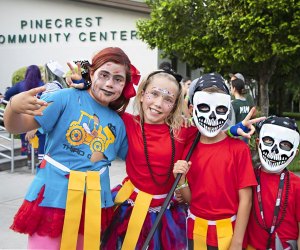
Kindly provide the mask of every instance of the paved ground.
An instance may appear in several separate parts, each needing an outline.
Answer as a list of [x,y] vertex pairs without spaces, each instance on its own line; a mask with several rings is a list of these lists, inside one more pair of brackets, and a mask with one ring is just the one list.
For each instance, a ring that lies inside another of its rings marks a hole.
[[[24,196],[34,176],[31,174],[31,170],[27,166],[22,168],[18,169],[13,173],[9,171],[0,171],[0,181],[1,185],[0,192],[0,249],[27,249],[27,236],[13,232],[9,227],[11,225],[14,215],[21,204]],[[111,183],[112,187],[116,185],[122,181],[125,175],[125,166],[124,162],[118,160],[113,163],[110,171],[111,177]]]

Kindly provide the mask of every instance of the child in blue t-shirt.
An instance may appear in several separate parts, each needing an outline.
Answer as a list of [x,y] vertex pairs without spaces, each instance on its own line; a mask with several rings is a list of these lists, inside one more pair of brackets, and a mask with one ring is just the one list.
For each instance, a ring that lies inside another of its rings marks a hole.
[[[131,71],[132,67],[128,56],[119,48],[106,48],[97,53],[93,58],[89,70],[90,74],[91,86],[88,90],[80,91],[74,88],[64,89],[44,96],[39,100],[34,95],[45,90],[44,87],[33,89],[15,96],[11,100],[5,111],[5,124],[8,131],[12,133],[19,133],[40,128],[46,133],[45,156],[39,167],[23,203],[16,215],[11,229],[18,232],[29,234],[28,248],[44,248],[45,244],[50,249],[76,249],[76,245],[81,248],[83,243],[86,249],[100,248],[100,230],[105,228],[109,221],[109,217],[113,203],[110,190],[109,175],[109,166],[116,157],[125,158],[128,149],[126,133],[123,121],[117,113],[123,113],[129,101],[130,94],[127,93],[132,89]],[[40,110],[32,111],[39,106]],[[99,203],[103,209],[99,211]]]

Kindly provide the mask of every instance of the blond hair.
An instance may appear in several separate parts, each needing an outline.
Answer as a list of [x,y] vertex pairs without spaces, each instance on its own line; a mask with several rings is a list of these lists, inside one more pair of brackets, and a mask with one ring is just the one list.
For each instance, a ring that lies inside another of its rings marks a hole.
[[182,122],[182,112],[184,103],[183,100],[183,94],[181,85],[176,80],[174,76],[170,74],[163,71],[160,72],[149,77],[149,76],[143,79],[139,85],[134,103],[134,107],[135,111],[139,114],[140,118],[141,125],[144,121],[144,112],[142,106],[141,98],[144,92],[150,83],[159,77],[163,77],[171,81],[176,85],[178,86],[178,94],[174,105],[173,108],[168,116],[166,117],[165,122],[173,131],[174,132],[178,131],[181,126]]

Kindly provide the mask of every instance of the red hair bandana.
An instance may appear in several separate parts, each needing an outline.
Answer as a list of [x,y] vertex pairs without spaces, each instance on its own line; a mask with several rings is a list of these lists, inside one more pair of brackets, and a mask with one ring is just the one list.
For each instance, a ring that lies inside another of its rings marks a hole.
[[139,70],[137,69],[131,64],[130,66],[131,76],[131,81],[124,87],[123,94],[126,99],[130,99],[130,98],[135,96],[136,94],[135,88],[134,88],[133,84],[136,85],[138,85],[139,82],[141,77]]

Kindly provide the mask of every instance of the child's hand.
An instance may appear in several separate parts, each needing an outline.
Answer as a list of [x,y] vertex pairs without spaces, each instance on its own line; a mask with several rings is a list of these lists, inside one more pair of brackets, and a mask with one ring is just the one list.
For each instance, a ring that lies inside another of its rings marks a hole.
[[193,126],[193,122],[191,117],[187,117],[183,115],[182,116],[181,126],[187,128]]
[[266,117],[262,117],[251,119],[251,117],[253,117],[256,112],[256,108],[254,107],[253,107],[245,118],[242,122],[242,125],[248,128],[250,130],[247,132],[245,132],[240,128],[237,129],[237,132],[239,135],[244,137],[250,139],[252,134],[255,132],[255,126],[254,128],[253,124],[261,121],[266,119]]
[[191,163],[190,161],[188,162],[184,160],[178,160],[174,165],[173,172],[175,179],[178,174],[182,174],[182,176],[179,182],[179,184],[181,184],[185,182],[185,176],[187,173],[191,165]]
[[12,111],[19,114],[38,115],[38,116],[42,115],[42,111],[44,107],[48,106],[48,103],[44,101],[39,99],[36,95],[42,92],[46,89],[43,85],[42,87],[35,88],[18,94],[12,97],[9,102],[10,107]]
[[180,191],[178,190],[176,190],[175,193],[175,198],[179,203],[183,203],[185,201]]
[[30,130],[32,131],[28,131],[25,136],[25,140],[29,141],[34,138],[35,135],[37,130]]
[[84,83],[75,83],[73,82],[74,80],[77,81],[83,80],[84,81],[82,78],[81,71],[81,65],[79,61],[77,64],[77,71],[69,61],[67,64],[71,71],[71,75],[66,77],[66,81],[68,85],[68,86],[73,87],[79,89],[83,89],[84,87]]

